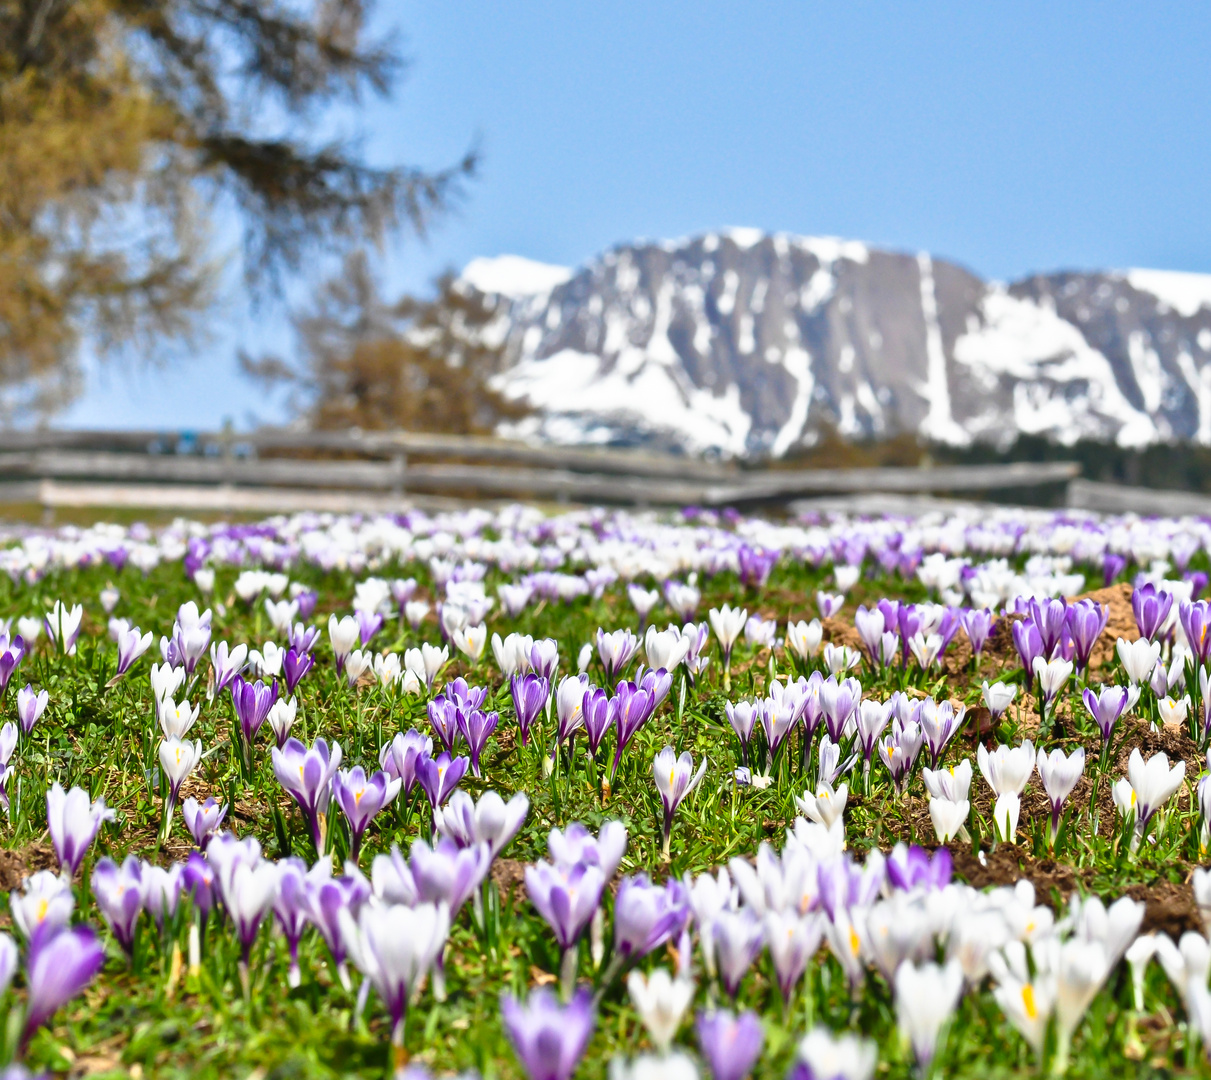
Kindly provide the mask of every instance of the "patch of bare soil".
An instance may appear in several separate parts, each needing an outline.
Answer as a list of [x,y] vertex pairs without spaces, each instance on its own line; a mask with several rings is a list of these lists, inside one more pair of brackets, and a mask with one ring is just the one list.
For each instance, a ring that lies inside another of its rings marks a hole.
[[1138,639],[1139,634],[1131,605],[1132,586],[1125,581],[1105,588],[1086,593],[1069,599],[1090,599],[1108,608],[1108,621],[1105,629],[1097,641],[1091,654],[1090,669],[1096,670],[1113,660],[1117,638],[1132,641]]
[[18,849],[0,849],[0,890],[7,892],[19,887],[24,879],[37,871],[57,868],[57,862],[51,845],[44,842],[30,844]]

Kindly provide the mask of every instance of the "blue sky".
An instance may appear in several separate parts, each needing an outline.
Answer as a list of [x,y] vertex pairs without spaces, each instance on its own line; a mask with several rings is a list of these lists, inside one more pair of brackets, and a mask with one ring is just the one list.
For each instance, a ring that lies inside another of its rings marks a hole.
[[[423,289],[436,273],[476,256],[510,253],[572,266],[615,243],[639,237],[672,237],[732,225],[856,238],[897,249],[933,251],[988,277],[1008,279],[1040,269],[1143,266],[1211,272],[1211,18],[1205,4],[954,3],[664,2],[585,4],[451,0],[441,3],[380,0],[377,22],[399,29],[412,67],[394,98],[347,119],[376,159],[441,166],[478,140],[485,164],[464,205],[423,243],[407,237],[384,255],[383,272],[393,288]],[[291,348],[282,310],[249,311],[233,288],[198,355],[158,369],[90,372],[87,394],[60,422],[88,426],[210,427],[229,415],[238,425],[280,417],[276,407],[238,378],[233,358],[237,346]]]

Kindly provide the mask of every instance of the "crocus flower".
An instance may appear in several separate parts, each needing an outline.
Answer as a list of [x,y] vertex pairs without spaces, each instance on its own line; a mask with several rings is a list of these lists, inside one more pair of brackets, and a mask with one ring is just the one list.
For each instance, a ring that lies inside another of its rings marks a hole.
[[329,861],[322,858],[307,874],[304,887],[308,916],[329,949],[341,984],[347,991],[351,989],[346,965],[347,946],[341,931],[341,913],[347,911],[356,916],[362,905],[368,901],[371,895],[370,885],[360,873],[347,873],[338,878],[333,878]]
[[796,806],[807,818],[830,829],[835,823],[842,820],[848,796],[848,786],[844,784],[835,789],[830,781],[818,782],[814,795],[810,790],[804,792],[802,796],[795,796]]
[[193,727],[199,716],[200,706],[192,706],[187,699],[178,704],[170,697],[156,699],[157,719],[164,735],[165,739],[182,739]]
[[1071,662],[1058,657],[1048,660],[1038,655],[1033,662],[1033,672],[1038,682],[1044,709],[1048,708],[1060,692],[1072,673],[1073,666]]
[[35,933],[30,943],[26,967],[26,983],[28,990],[22,1045],[26,1044],[38,1027],[50,1020],[61,1007],[84,990],[104,965],[105,952],[92,929],[84,925],[66,929],[45,922]]
[[154,637],[151,632],[141,635],[138,626],[125,629],[117,635],[117,642],[119,657],[115,677],[119,677],[126,673],[137,659],[143,655],[149,648]]
[[708,1013],[699,1012],[696,1024],[699,1049],[710,1070],[713,1080],[745,1080],[759,1059],[764,1045],[764,1029],[757,1013],[746,1011],[738,1014],[722,1009]]
[[301,973],[298,956],[299,945],[303,934],[310,921],[306,890],[307,866],[299,857],[289,857],[279,861],[277,890],[273,903],[273,911],[287,943],[290,959],[288,974],[288,985],[293,988],[301,985]]
[[1160,641],[1152,641],[1146,638],[1140,638],[1133,642],[1127,642],[1120,637],[1116,643],[1117,655],[1132,686],[1148,682],[1162,651]]
[[13,890],[9,896],[9,908],[14,926],[27,941],[31,939],[42,924],[49,923],[61,929],[70,923],[74,907],[74,895],[71,883],[50,871],[37,871],[24,880],[21,891]]
[[1185,777],[1185,761],[1180,761],[1171,768],[1168,757],[1164,752],[1158,752],[1145,761],[1137,746],[1131,753],[1128,764],[1127,777],[1134,795],[1138,829],[1141,833],[1156,812],[1180,787]]
[[477,843],[467,847],[460,847],[454,841],[442,838],[432,848],[423,840],[415,840],[410,851],[410,868],[420,902],[444,903],[453,922],[463,905],[480,885],[490,869],[492,858],[488,843]]
[[1011,630],[1014,643],[1023,667],[1028,672],[1032,672],[1034,659],[1039,656],[1044,656],[1043,641],[1038,628],[1031,620],[1027,619],[1013,622]]
[[107,857],[100,859],[95,866],[91,879],[92,892],[98,907],[119,944],[128,954],[132,954],[137,923],[144,901],[142,863],[133,855],[127,857],[120,867]]
[[597,653],[604,669],[607,683],[613,683],[633,659],[640,646],[640,639],[629,629],[615,630],[609,634],[599,627],[596,637]]
[[83,609],[78,603],[69,609],[58,599],[51,610],[46,613],[45,626],[49,639],[53,641],[60,652],[65,655],[75,655],[77,639],[80,631]]
[[965,717],[966,707],[962,705],[956,710],[950,701],[935,702],[931,697],[921,702],[918,718],[925,744],[929,752],[931,767],[936,770],[946,747],[961,726]]
[[[1028,620],[1037,630],[1041,644],[1040,653],[1045,659],[1051,657],[1060,643],[1066,629],[1068,606],[1066,600],[1059,598],[1030,598],[1027,603]],[[1023,663],[1028,671],[1032,669],[1034,663],[1028,664]]]
[[1170,614],[1174,598],[1172,593],[1159,589],[1151,582],[1133,589],[1131,600],[1134,617],[1142,639],[1154,639],[1164,627]]
[[591,991],[584,989],[577,991],[566,1006],[561,1006],[549,990],[542,988],[532,991],[526,1003],[522,1004],[509,994],[501,995],[501,1015],[511,1043],[530,1080],[570,1080],[591,1038],[595,1023]]
[[895,1006],[899,1028],[912,1047],[919,1066],[925,1070],[934,1057],[940,1032],[956,1012],[963,988],[963,973],[957,961],[951,960],[944,967],[930,961],[919,965],[906,961],[900,965],[895,974]]
[[851,677],[840,681],[831,675],[820,684],[819,691],[820,702],[826,728],[831,739],[838,744],[841,740],[845,729],[861,700],[862,688],[857,679]]
[[184,866],[182,873],[182,889],[191,896],[194,906],[204,923],[215,902],[217,882],[214,869],[204,855],[196,851],[191,853]]
[[288,693],[293,694],[304,677],[311,669],[314,664],[314,659],[309,652],[301,652],[292,645],[285,653],[282,663],[282,672]]
[[405,733],[396,734],[391,743],[384,745],[380,751],[379,760],[380,766],[392,777],[401,781],[401,792],[405,798],[410,797],[415,786],[418,782],[418,766],[421,761],[432,756],[433,743],[431,738],[421,735],[415,728],[411,728]]
[[339,913],[341,934],[351,960],[369,981],[387,1008],[392,1020],[392,1042],[398,1053],[403,1047],[405,1018],[408,1001],[414,989],[433,966],[444,949],[449,930],[449,917],[444,905],[420,904],[414,907],[368,903],[362,905],[355,916],[347,907]]
[[440,695],[429,700],[427,704],[427,713],[430,724],[445,750],[452,753],[463,734],[459,722],[459,702],[447,695]]
[[346,659],[360,639],[360,628],[356,619],[350,616],[345,616],[340,619],[333,613],[329,618],[328,628],[330,643],[333,650],[335,662],[338,673],[343,672]]
[[512,632],[502,639],[497,632],[492,635],[491,643],[494,656],[503,675],[508,678],[529,673],[531,669],[530,655],[534,640],[530,636]]
[[724,684],[725,691],[730,689],[730,659],[733,648],[747,622],[748,614],[747,609],[732,608],[725,603],[721,609],[711,609],[709,613],[710,624],[719,640],[725,669]]
[[1139,692],[1137,687],[1126,688],[1112,685],[1102,687],[1096,694],[1092,688],[1085,687],[1081,699],[1100,730],[1104,746],[1108,747],[1116,724],[1120,717],[1133,706],[1138,698]]
[[551,928],[562,951],[566,952],[575,946],[598,908],[606,880],[600,867],[578,863],[561,867],[541,860],[525,868],[526,891],[531,902]]
[[14,672],[26,654],[26,640],[32,640],[19,635],[10,640],[7,633],[0,633],[0,692],[5,689]]
[[1077,601],[1069,606],[1066,617],[1066,625],[1073,643],[1073,658],[1078,671],[1085,671],[1088,667],[1092,651],[1097,641],[1106,627],[1109,615],[1108,607],[1088,599]]
[[707,931],[711,939],[711,947],[719,975],[725,990],[731,998],[735,999],[744,976],[760,953],[765,939],[765,930],[761,920],[750,907],[743,907],[735,911],[725,909],[717,914]]
[[44,689],[39,692],[35,693],[31,686],[28,684],[17,692],[17,712],[23,734],[29,735],[37,721],[43,713],[49,701],[48,691]]
[[250,747],[279,695],[278,683],[275,678],[269,687],[259,680],[254,683],[247,682],[237,674],[231,686],[231,693],[234,707],[246,745]]
[[684,638],[679,628],[671,624],[662,632],[653,625],[648,627],[644,640],[644,649],[647,661],[654,669],[662,668],[670,672],[674,671],[684,658],[690,647],[690,641]]
[[80,867],[103,822],[115,820],[115,812],[107,808],[103,796],[92,802],[84,790],[75,786],[66,794],[57,781],[47,793],[48,828],[61,871],[73,877]]
[[459,729],[469,748],[472,773],[477,777],[481,775],[480,760],[484,747],[498,725],[500,715],[495,711],[488,712],[477,708],[468,710],[458,709],[457,714]]
[[585,692],[581,700],[580,715],[589,746],[590,753],[596,758],[598,750],[606,734],[613,725],[616,716],[610,706],[610,700],[605,690],[597,688],[589,687]]
[[493,790],[486,791],[477,803],[465,792],[458,790],[453,793],[445,807],[438,808],[434,813],[434,823],[436,830],[462,847],[469,847],[478,843],[488,843],[490,859],[495,859],[518,833],[528,813],[529,799],[525,792],[518,792],[507,803]]
[[[788,622],[784,643],[787,649],[805,663],[809,662],[819,654],[822,645],[823,633],[822,625],[818,619],[814,619],[809,622],[801,620],[797,622]],[[876,610],[875,614],[880,618],[879,626],[882,627],[881,616]],[[865,609],[860,608],[856,621]],[[859,633],[863,632],[859,626]]]
[[277,888],[278,869],[276,864],[264,860],[253,864],[241,863],[236,866],[224,895],[224,902],[241,944],[243,963],[248,964],[251,949],[263,920],[272,908]]
[[211,836],[219,830],[227,812],[227,805],[212,797],[207,799],[201,805],[191,796],[182,803],[182,816],[197,848],[201,851],[205,850]]
[[663,838],[663,854],[668,858],[673,817],[679,805],[697,786],[706,770],[707,762],[705,757],[694,774],[692,756],[686,751],[676,758],[672,746],[666,746],[655,758],[653,764],[653,775],[664,807]]
[[760,706],[750,701],[741,701],[736,703],[725,702],[724,707],[730,725],[740,741],[741,749],[742,763],[747,765],[749,744],[756,722],[760,715]]
[[623,959],[639,959],[679,936],[687,924],[691,914],[688,891],[682,882],[672,879],[663,886],[653,885],[645,873],[622,878],[615,900],[614,911],[614,952]]
[[1211,657],[1211,603],[1204,600],[1184,602],[1179,605],[1179,619],[1187,641],[1200,667],[1205,667]]
[[202,759],[203,754],[201,740],[193,741],[172,738],[161,742],[159,749],[159,757],[160,763],[169,782],[169,792],[166,802],[164,835],[167,836],[170,830],[173,810],[184,782]]
[[1018,687],[1013,684],[1005,684],[998,681],[990,684],[986,680],[982,684],[982,698],[990,713],[991,722],[995,723],[1004,713],[1016,696]]
[[556,676],[559,664],[559,649],[558,642],[552,638],[545,638],[533,642],[530,651],[530,669],[536,674],[546,679],[550,684]]
[[523,747],[528,745],[530,728],[545,707],[549,697],[550,685],[546,677],[530,673],[520,676],[516,674],[510,675],[510,691],[521,735],[521,742]]
[[564,831],[553,827],[548,837],[548,849],[554,864],[567,869],[581,863],[599,868],[605,880],[611,880],[618,867],[627,847],[627,829],[621,821],[611,819],[602,825],[596,838],[580,822],[571,822]]
[[798,907],[789,906],[783,911],[767,910],[763,919],[765,936],[779,989],[785,1006],[789,1007],[795,988],[803,976],[808,964],[818,951],[823,938],[823,917],[818,913],[801,914]]
[[662,1053],[667,1053],[694,995],[694,983],[688,978],[673,978],[665,968],[656,968],[649,977],[636,970],[631,971],[627,981],[628,994],[636,1011],[653,1042]]
[[171,920],[175,915],[182,889],[183,864],[175,863],[166,868],[143,862],[142,866],[143,882],[143,907],[153,918],[158,929],[162,931],[166,920]]
[[280,748],[284,745],[297,718],[297,699],[292,696],[289,700],[279,697],[268,710],[267,721],[274,734],[276,745]]
[[237,675],[243,668],[248,656],[248,644],[241,643],[230,649],[226,640],[210,646],[213,683],[213,693],[217,695],[229,687]]
[[436,809],[445,803],[465,774],[470,762],[467,757],[451,758],[451,754],[443,752],[436,758],[425,758],[418,761],[417,766],[418,782],[428,798],[431,808]]
[[339,767],[342,755],[340,744],[334,742],[330,753],[327,741],[318,737],[310,750],[292,737],[281,749],[274,747],[270,750],[274,772],[279,782],[298,804],[311,831],[317,852],[323,852],[326,827],[324,819],[330,799],[332,779]]
[[611,769],[610,780],[612,784],[624,750],[634,736],[653,714],[655,706],[652,693],[639,688],[634,682],[621,681],[616,688],[616,694],[610,701],[609,708],[612,715],[616,738],[616,749]]
[[398,845],[393,844],[390,853],[376,855],[372,863],[371,876],[373,894],[379,900],[388,904],[401,904],[410,907],[417,903],[418,895],[415,882],[410,868],[400,851]]
[[968,638],[972,648],[973,655],[978,658],[982,653],[984,647],[996,624],[996,619],[992,612],[987,609],[976,609],[972,608],[963,612],[960,617],[962,627]]
[[890,774],[898,794],[902,794],[924,742],[924,737],[919,724],[911,720],[905,722],[898,717],[893,721],[891,733],[885,736],[878,744],[880,757]]
[[332,793],[349,823],[351,839],[351,857],[355,865],[358,860],[363,836],[373,817],[394,799],[401,787],[400,779],[390,779],[385,771],[376,771],[369,779],[361,765],[349,770],[337,770],[332,779]]

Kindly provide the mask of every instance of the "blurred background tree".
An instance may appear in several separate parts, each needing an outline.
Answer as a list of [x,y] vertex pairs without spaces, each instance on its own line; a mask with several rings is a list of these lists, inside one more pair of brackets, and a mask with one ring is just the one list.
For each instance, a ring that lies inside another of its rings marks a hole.
[[434,298],[388,301],[381,297],[364,251],[349,255],[341,272],[319,288],[310,307],[292,317],[300,354],[297,364],[273,356],[258,358],[240,356],[245,371],[270,387],[288,387],[290,409],[316,427],[379,429],[401,427],[412,430],[469,434],[493,432],[499,422],[524,416],[528,409],[492,389],[489,379],[499,370],[504,340],[497,321],[496,300],[464,287],[450,273],[438,281]]
[[367,4],[355,0],[0,0],[0,405],[10,418],[59,406],[79,389],[81,348],[104,355],[189,341],[216,300],[222,261],[211,225],[222,212],[240,222],[244,274],[255,298],[280,294],[285,279],[321,257],[382,240],[404,224],[423,232],[431,218],[457,199],[477,163],[474,151],[442,171],[369,165],[352,142],[310,136],[339,103],[356,104],[365,93],[389,94],[403,66],[394,40],[369,37]]

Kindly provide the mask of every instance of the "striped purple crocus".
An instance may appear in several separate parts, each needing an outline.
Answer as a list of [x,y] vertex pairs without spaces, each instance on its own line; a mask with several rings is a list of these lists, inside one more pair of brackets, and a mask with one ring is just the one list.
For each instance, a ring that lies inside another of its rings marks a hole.
[[380,770],[367,777],[364,769],[359,765],[350,770],[338,770],[333,777],[332,784],[333,795],[349,823],[351,844],[350,856],[355,865],[358,861],[363,837],[372,819],[395,798],[401,787],[400,779],[391,779],[385,771]]
[[305,675],[310,671],[314,664],[314,659],[310,652],[300,651],[292,645],[286,653],[283,659],[283,676],[288,694],[293,694]]
[[1168,619],[1173,603],[1173,595],[1150,582],[1133,589],[1131,601],[1134,617],[1141,636],[1153,641]]
[[64,928],[45,920],[33,934],[29,947],[26,966],[27,1003],[21,1046],[25,1047],[36,1030],[52,1018],[61,1007],[84,990],[103,967],[105,960],[105,951],[93,930],[87,926]]
[[326,813],[330,800],[332,779],[340,765],[342,754],[340,744],[334,742],[330,751],[327,742],[322,738],[317,738],[312,748],[308,749],[298,739],[290,738],[282,748],[271,747],[271,757],[275,775],[285,790],[294,798],[310,828],[317,853],[324,850],[325,831],[322,827],[321,817]]
[[730,1010],[723,1009],[709,1012],[699,1012],[696,1025],[699,1048],[708,1065],[713,1080],[744,1080],[750,1073],[760,1057],[764,1044],[764,1028],[757,1014],[751,1011],[734,1014]]
[[78,871],[103,822],[115,820],[115,812],[107,808],[103,796],[92,802],[84,789],[74,787],[66,793],[57,781],[47,793],[47,807],[48,829],[61,871],[71,877]]
[[436,758],[425,758],[418,761],[417,766],[418,782],[428,798],[432,809],[436,809],[445,803],[465,774],[470,763],[469,758],[462,756],[453,759],[450,754],[444,752]]
[[1200,666],[1206,665],[1211,657],[1211,603],[1202,600],[1179,604],[1179,619],[1188,642]]
[[594,1006],[591,992],[585,988],[576,992],[567,1005],[561,1006],[552,992],[543,988],[532,991],[524,1005],[508,993],[501,997],[501,1012],[504,1025],[518,1058],[530,1080],[570,1080],[590,1040],[595,1024]]
[[471,769],[475,777],[481,776],[480,759],[488,740],[497,728],[499,721],[499,714],[495,711],[486,711],[477,708],[469,710],[458,710],[457,715],[459,730],[469,749]]
[[634,682],[622,681],[617,684],[615,696],[608,702],[616,734],[616,748],[609,779],[612,784],[625,749],[634,736],[653,715],[655,707],[653,693],[637,687]]
[[514,674],[510,678],[510,691],[521,735],[522,747],[528,746],[530,728],[546,706],[550,689],[550,681],[544,676],[532,673],[523,675]]
[[1084,599],[1075,602],[1068,608],[1066,616],[1066,628],[1073,644],[1073,657],[1077,671],[1087,670],[1094,646],[1106,627],[1109,615],[1109,608],[1089,599]]
[[133,955],[134,941],[139,916],[143,908],[144,892],[142,865],[139,859],[132,854],[120,866],[107,857],[100,859],[95,866],[91,879],[92,892],[97,905],[116,940],[128,955]]
[[419,779],[419,766],[422,761],[432,757],[433,743],[432,739],[423,735],[414,728],[410,728],[407,732],[396,734],[391,743],[384,745],[379,754],[379,764],[390,776],[401,781],[401,793],[406,798],[410,797]]

